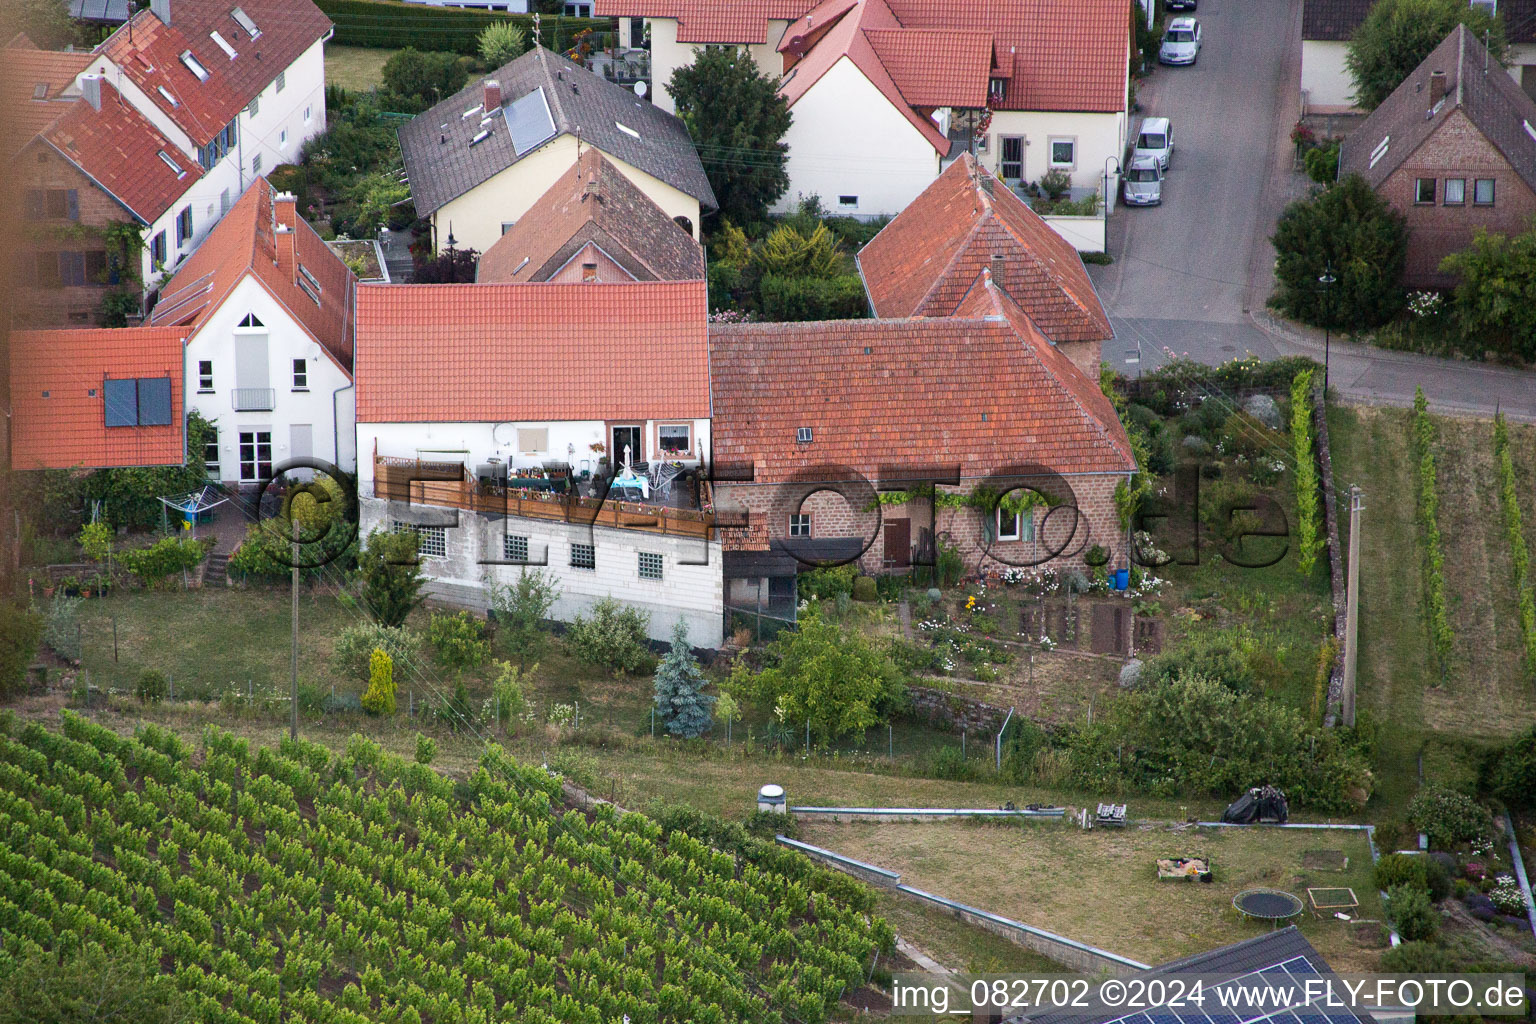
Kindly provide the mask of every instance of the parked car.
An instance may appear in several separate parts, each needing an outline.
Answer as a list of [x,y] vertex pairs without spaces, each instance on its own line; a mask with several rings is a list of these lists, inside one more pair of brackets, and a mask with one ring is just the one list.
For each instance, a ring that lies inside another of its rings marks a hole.
[[1163,177],[1163,170],[1154,156],[1134,156],[1122,179],[1122,194],[1127,205],[1145,206],[1160,205],[1162,198],[1161,193]]
[[1170,119],[1164,117],[1146,118],[1142,123],[1132,155],[1132,159],[1143,156],[1155,158],[1165,176],[1171,166],[1171,158],[1174,147],[1173,132]]
[[1180,10],[1188,10],[1193,11],[1197,9],[1197,0],[1166,0],[1165,6],[1167,10],[1171,11]]
[[1176,65],[1194,65],[1197,61],[1201,45],[1201,27],[1197,19],[1188,17],[1178,17],[1169,22],[1159,50],[1159,62],[1163,64]]

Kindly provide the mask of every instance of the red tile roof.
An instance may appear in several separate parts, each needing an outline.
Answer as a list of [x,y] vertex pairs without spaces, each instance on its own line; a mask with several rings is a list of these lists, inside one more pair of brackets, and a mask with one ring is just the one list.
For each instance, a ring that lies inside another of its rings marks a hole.
[[[948,168],[858,253],[858,263],[876,315],[883,317],[954,315],[967,295],[973,291],[984,269],[1000,269],[999,283],[1049,339],[1056,342],[1103,340],[1113,337],[1113,329],[1075,248],[1058,234],[1012,192],[966,154]],[[1002,256],[1001,267],[992,257]]]
[[[1111,405],[1098,388],[1000,297],[987,317],[721,325],[710,327],[714,457],[721,464],[752,462],[755,483],[776,483],[815,466],[847,465],[868,473],[879,466],[959,464],[963,478],[978,478],[1021,463],[1034,463],[1064,474],[1127,473],[1135,467],[1129,443]],[[797,430],[811,427],[812,443],[798,443]]]
[[[9,159],[70,107],[69,99],[79,94],[71,89],[76,76],[89,65],[92,56],[87,53],[69,53],[39,50],[24,36],[19,36],[8,45],[0,56],[7,69],[0,76],[0,108],[6,111],[9,130],[5,138],[3,156]],[[70,91],[69,98],[61,98],[66,91]],[[40,90],[43,98],[37,98]]]
[[[144,328],[14,331],[10,336],[10,359],[12,427],[11,456],[14,469],[93,468],[183,464],[184,456],[182,416],[182,351],[186,330]],[[172,423],[162,426],[106,427],[103,384],[106,378],[170,377]]]
[[894,81],[904,100],[913,107],[938,107],[953,106],[979,108],[985,106],[993,64],[993,36],[987,31],[911,28],[866,29],[866,36],[875,53]]
[[[171,0],[171,26],[164,25],[149,9],[141,10],[97,47],[97,52],[111,60],[199,146],[206,145],[293,61],[331,30],[332,22],[309,0]],[[188,51],[209,74],[203,82],[181,60]],[[254,37],[234,18],[234,10],[241,10],[254,24],[258,34]],[[214,31],[237,53],[233,59],[210,37]],[[159,92],[162,86],[176,99],[173,105]]]
[[293,200],[279,201],[267,180],[261,177],[249,188],[165,286],[151,314],[150,324],[196,327],[219,306],[247,274],[254,276],[345,372],[351,374],[355,276],[307,223],[297,216]]
[[[1122,0],[885,0],[899,27],[952,33],[981,29],[991,34],[1000,69],[998,76],[1009,79],[1006,96],[993,104],[996,109],[1108,112],[1124,110],[1129,58],[1128,12]],[[597,14],[677,19],[679,43],[766,43],[769,19],[796,20],[817,9],[817,0],[595,0]],[[948,67],[937,54],[910,72],[923,82],[943,83]]]
[[[202,167],[171,144],[144,116],[126,102],[109,82],[102,80],[100,111],[78,99],[42,133],[44,138],[66,157],[146,223],[151,225],[202,178]],[[173,168],[161,155],[168,157],[177,166]]]
[[358,287],[357,376],[357,422],[499,422],[511,420],[584,420],[706,417],[710,415],[706,292],[704,281],[561,284],[365,285]]
[[606,158],[596,147],[584,149],[573,173],[565,174],[482,256],[478,265],[477,282],[536,282],[548,280],[589,243],[596,245],[637,280],[703,280],[705,271],[702,247]]

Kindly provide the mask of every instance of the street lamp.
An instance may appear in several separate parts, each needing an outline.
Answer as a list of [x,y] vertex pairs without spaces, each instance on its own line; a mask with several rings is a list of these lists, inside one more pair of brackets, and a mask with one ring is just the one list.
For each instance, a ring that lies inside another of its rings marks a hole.
[[1114,172],[1117,176],[1122,170],[1118,157],[1111,155],[1106,157],[1103,176],[1103,194],[1105,251],[1107,252],[1108,245],[1107,224],[1107,216],[1110,204],[1109,193],[1110,163],[1114,164]]
[[449,233],[446,242],[448,253],[448,269],[449,283],[456,283],[455,276],[456,272],[455,263],[455,250],[456,240],[454,237],[450,220],[449,225]]
[[1329,384],[1329,369],[1331,345],[1331,287],[1336,283],[1337,279],[1333,273],[1330,259],[1325,266],[1325,272],[1317,279],[1323,287],[1324,295],[1325,342],[1325,367],[1324,394],[1326,395]]

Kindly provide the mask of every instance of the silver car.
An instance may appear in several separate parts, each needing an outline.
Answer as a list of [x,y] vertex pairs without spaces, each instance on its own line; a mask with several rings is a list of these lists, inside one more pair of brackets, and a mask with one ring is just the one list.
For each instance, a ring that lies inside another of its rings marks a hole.
[[1151,156],[1136,156],[1132,160],[1122,179],[1122,194],[1127,205],[1143,206],[1160,205],[1163,176],[1162,168],[1156,158]]
[[1196,63],[1201,45],[1201,28],[1197,19],[1190,17],[1178,17],[1170,21],[1160,46],[1159,62],[1163,64],[1176,65],[1192,65]]

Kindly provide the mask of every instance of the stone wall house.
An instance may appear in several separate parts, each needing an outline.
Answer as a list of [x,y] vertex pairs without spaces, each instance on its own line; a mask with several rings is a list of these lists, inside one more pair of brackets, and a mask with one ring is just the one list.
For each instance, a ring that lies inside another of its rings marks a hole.
[[1343,143],[1340,158],[1340,177],[1358,173],[1407,220],[1409,244],[1404,284],[1418,288],[1444,288],[1454,285],[1455,277],[1440,270],[1443,257],[1466,248],[1478,230],[1514,235],[1527,229],[1536,213],[1536,102],[1492,61],[1482,43],[1459,25]]

